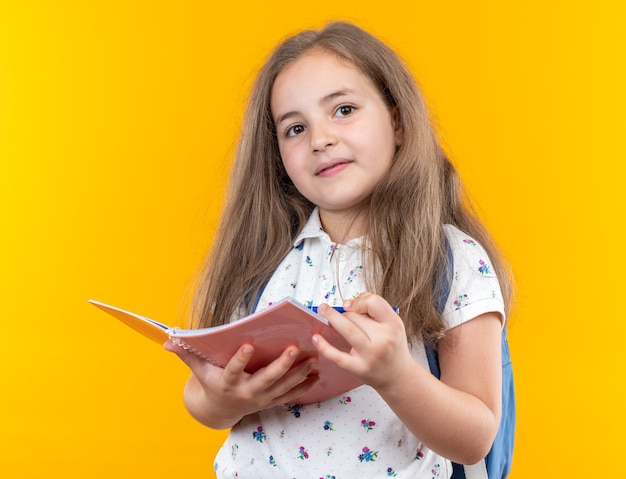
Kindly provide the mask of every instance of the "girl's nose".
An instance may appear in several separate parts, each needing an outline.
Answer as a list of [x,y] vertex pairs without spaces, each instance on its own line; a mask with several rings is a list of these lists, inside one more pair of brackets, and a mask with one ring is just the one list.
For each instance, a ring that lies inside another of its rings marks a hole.
[[330,127],[321,125],[318,125],[314,127],[309,126],[309,131],[311,144],[311,148],[313,152],[317,152],[326,150],[327,148],[336,144],[337,140],[336,136]]

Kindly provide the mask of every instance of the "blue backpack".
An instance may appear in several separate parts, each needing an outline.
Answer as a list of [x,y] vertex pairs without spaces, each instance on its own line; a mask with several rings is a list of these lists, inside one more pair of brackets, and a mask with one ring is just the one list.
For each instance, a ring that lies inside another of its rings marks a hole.
[[[503,329],[501,344],[502,352],[502,414],[499,428],[492,447],[484,460],[475,465],[470,466],[453,463],[453,473],[450,479],[503,479],[508,477],[511,467],[514,444],[516,417],[516,408],[513,373],[506,333],[506,329]],[[445,280],[444,293],[440,298],[436,307],[441,314],[445,305],[450,289],[449,277],[451,277],[453,268],[452,259],[452,252],[448,248],[450,271]],[[437,350],[426,345],[426,352],[431,373],[439,379],[440,373]]]

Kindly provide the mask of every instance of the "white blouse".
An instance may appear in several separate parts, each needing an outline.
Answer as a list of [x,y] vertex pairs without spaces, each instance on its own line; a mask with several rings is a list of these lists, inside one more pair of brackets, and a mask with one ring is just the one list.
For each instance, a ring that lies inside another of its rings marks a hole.
[[[375,390],[368,386],[361,386],[342,395],[316,404],[302,405],[295,404],[276,407],[243,418],[231,431],[215,460],[214,467],[218,478],[352,479],[357,478],[449,478],[452,472],[450,462],[430,450],[406,428]],[[289,295],[306,305],[316,306],[322,303],[340,306],[345,299],[352,298],[365,291],[361,239],[352,240],[344,245],[334,244],[323,229],[316,209],[291,250],[280,264],[259,299],[257,311]],[[499,312],[504,320],[504,306],[499,284],[484,249],[472,239],[453,226],[447,225],[445,231],[453,254],[454,270],[450,293],[443,312],[446,327],[451,328],[487,312]],[[412,355],[424,368],[429,369],[422,341],[416,339],[413,343]]]

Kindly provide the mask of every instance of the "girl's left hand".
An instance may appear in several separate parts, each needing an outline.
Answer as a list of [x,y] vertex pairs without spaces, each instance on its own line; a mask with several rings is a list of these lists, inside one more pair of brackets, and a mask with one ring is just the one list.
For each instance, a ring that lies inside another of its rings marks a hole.
[[410,354],[406,332],[402,319],[382,297],[371,293],[362,293],[355,299],[346,301],[343,306],[346,313],[339,313],[329,306],[323,304],[318,307],[318,313],[326,319],[352,346],[350,352],[342,352],[331,345],[319,334],[313,335],[313,341],[322,356],[351,373],[364,383],[376,388],[382,388],[393,383],[396,377],[406,367],[412,367],[413,359]]

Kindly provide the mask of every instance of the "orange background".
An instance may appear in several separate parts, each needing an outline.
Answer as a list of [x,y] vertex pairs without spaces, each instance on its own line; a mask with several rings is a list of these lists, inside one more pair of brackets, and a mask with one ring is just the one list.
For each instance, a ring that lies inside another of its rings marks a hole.
[[624,216],[626,75],[623,1],[435,2],[390,2],[321,0],[312,4],[280,0],[263,5],[200,1],[0,1],[0,300],[4,341],[0,350],[0,465],[6,478],[161,477],[211,477],[213,455],[225,434],[204,429],[189,418],[180,400],[187,371],[177,359],[86,303],[91,296],[166,322],[175,322],[190,278],[212,237],[244,103],[252,77],[271,47],[286,34],[336,18],[351,19],[397,48],[420,81],[442,135],[486,221],[514,265],[519,295],[510,333],[518,389],[519,421],[513,477],[588,477],[612,470],[623,449],[624,321],[618,306],[622,303],[625,267],[622,230]]

